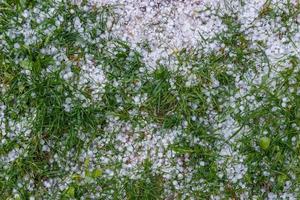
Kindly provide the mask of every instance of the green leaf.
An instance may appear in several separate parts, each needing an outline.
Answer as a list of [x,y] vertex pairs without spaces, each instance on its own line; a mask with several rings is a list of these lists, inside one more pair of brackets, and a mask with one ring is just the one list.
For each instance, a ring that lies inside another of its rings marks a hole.
[[31,62],[28,60],[24,60],[20,62],[20,66],[25,69],[31,70],[32,68],[32,62]]
[[279,186],[284,186],[286,179],[287,181],[287,176],[284,174],[282,174],[277,177],[277,182]]
[[100,169],[95,169],[94,171],[93,169],[92,176],[93,178],[97,178],[101,176],[102,174],[102,170]]
[[13,75],[9,74],[11,73],[4,72],[4,80],[9,82],[10,81],[14,78]]
[[75,196],[75,188],[71,186],[67,189],[66,193],[68,196],[73,197]]
[[269,148],[271,140],[269,139],[271,138],[266,137],[262,137],[260,140],[260,146],[263,150],[267,150]]
[[87,168],[89,167],[90,159],[88,156],[84,162],[84,167]]

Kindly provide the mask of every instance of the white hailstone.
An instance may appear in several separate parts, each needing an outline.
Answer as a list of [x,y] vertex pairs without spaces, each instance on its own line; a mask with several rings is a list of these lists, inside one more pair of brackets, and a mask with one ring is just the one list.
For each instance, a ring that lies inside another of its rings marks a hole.
[[274,200],[278,199],[278,198],[277,194],[270,192],[269,191],[267,198],[269,200]]
[[50,149],[48,145],[43,145],[42,147],[42,151],[49,152],[50,152]]
[[50,182],[51,181],[44,181],[43,184],[46,188],[50,188],[52,186]]
[[149,5],[152,7],[155,5],[154,1],[150,1]]
[[183,179],[184,178],[183,174],[179,173],[177,176],[179,180]]
[[93,157],[94,154],[93,151],[89,150],[87,154],[88,154],[89,157]]
[[133,99],[135,103],[135,104],[139,105],[141,100],[140,97],[141,96],[136,96],[134,97],[133,98]]
[[15,49],[19,49],[20,47],[19,43],[15,43],[14,46]]
[[70,70],[69,72],[68,72],[64,75],[64,79],[67,80],[71,78],[72,78],[73,74]]
[[114,174],[114,172],[112,170],[108,169],[106,169],[105,172],[108,176],[113,176]]
[[28,18],[30,14],[28,10],[24,10],[24,13],[23,11],[22,15],[24,18]]
[[188,122],[187,121],[183,121],[182,125],[185,129],[188,125]]
[[75,17],[74,22],[74,26],[77,30],[78,29],[82,28],[82,25],[80,20],[79,17]]
[[64,105],[64,110],[67,112],[71,112],[72,107],[68,104],[64,104],[63,107]]
[[178,186],[178,181],[175,180],[172,182],[175,187]]
[[242,105],[239,107],[240,111],[244,111],[245,107]]
[[159,152],[161,153],[158,153],[158,157],[161,158],[164,156],[163,153]]
[[266,171],[264,171],[263,174],[265,176],[270,176],[270,173]]
[[205,166],[205,162],[201,161],[200,160],[200,164],[199,162],[200,166]]
[[283,97],[285,98],[282,98],[282,102],[288,102],[289,101],[287,97]]

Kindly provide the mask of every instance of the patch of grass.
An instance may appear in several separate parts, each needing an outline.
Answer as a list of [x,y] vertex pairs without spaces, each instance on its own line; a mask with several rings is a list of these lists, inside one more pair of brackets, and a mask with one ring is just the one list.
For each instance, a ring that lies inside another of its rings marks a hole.
[[148,200],[161,199],[161,195],[163,194],[163,180],[160,176],[156,176],[151,173],[151,162],[147,160],[144,164],[144,170],[143,168],[144,173],[142,178],[138,180],[127,180],[125,184],[126,198],[129,199],[133,200],[144,199]]

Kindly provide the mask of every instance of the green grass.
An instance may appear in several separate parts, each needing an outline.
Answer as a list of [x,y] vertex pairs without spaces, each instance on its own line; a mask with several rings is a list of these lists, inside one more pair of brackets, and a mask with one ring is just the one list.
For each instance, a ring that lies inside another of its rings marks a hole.
[[[103,35],[109,33],[107,21],[114,17],[113,7],[94,8],[88,11],[69,3],[61,4],[50,1],[0,1],[0,59],[0,85],[5,91],[1,92],[0,105],[6,105],[0,131],[0,157],[5,158],[15,150],[22,150],[19,157],[8,162],[4,160],[0,165],[0,190],[3,199],[28,199],[33,196],[37,199],[78,199],[82,198],[107,199],[151,200],[156,199],[208,199],[215,195],[220,195],[224,199],[239,199],[242,193],[247,192],[250,198],[266,199],[269,193],[281,194],[287,191],[283,188],[288,181],[292,184],[291,190],[297,197],[300,178],[300,148],[299,137],[300,115],[300,97],[297,93],[300,87],[299,60],[297,55],[289,55],[275,63],[270,62],[267,54],[265,41],[259,41],[253,44],[237,19],[235,14],[217,15],[227,27],[226,31],[218,33],[214,38],[206,39],[202,36],[202,43],[196,49],[183,49],[175,53],[172,58],[177,61],[176,68],[163,65],[159,65],[154,71],[148,71],[141,54],[124,41]],[[141,142],[149,135],[165,137],[168,131],[178,131],[183,134],[162,152],[171,151],[174,155],[170,162],[175,170],[179,161],[183,162],[184,168],[193,170],[186,176],[191,176],[191,180],[181,183],[186,186],[177,190],[171,181],[181,181],[173,172],[173,180],[164,179],[162,171],[153,172],[152,167],[154,163],[149,152],[144,152],[148,157],[135,168],[140,171],[141,177],[137,179],[128,176],[122,177],[118,173],[123,163],[116,156],[122,156],[127,147],[116,143],[115,139],[125,126],[131,127],[125,132],[130,136],[139,135],[135,142]],[[289,36],[291,42],[295,31],[289,30],[289,19],[295,19],[299,12],[299,7],[293,7],[288,0],[284,11],[267,0],[256,20],[266,19],[271,21],[280,15],[283,26],[287,27],[287,32],[283,34]],[[21,33],[14,38],[10,32],[16,28],[24,31],[25,18],[21,14],[27,9],[37,8],[48,13],[50,8],[54,8],[55,14],[41,23],[37,23],[35,15],[29,22],[39,40],[28,45]],[[98,101],[93,96],[93,77],[81,88],[81,79],[84,75],[84,67],[90,60],[93,66],[101,66],[106,79]],[[240,162],[248,168],[241,180],[233,182],[226,170],[232,165]],[[49,50],[54,45],[64,58],[59,63],[56,55],[42,54],[41,49]],[[213,41],[226,46],[206,54],[205,46]],[[246,96],[236,97],[240,90],[238,83],[240,79],[249,87]],[[237,130],[226,130],[222,125],[227,123],[229,116],[238,124]],[[49,191],[44,186],[44,182],[51,178],[58,180],[55,190]],[[84,27],[84,34],[71,26],[75,17],[79,17]],[[269,70],[258,85],[253,82],[264,65]],[[58,14],[65,20],[48,35],[44,31],[54,26]],[[138,106],[133,99],[138,95],[147,95],[147,99]],[[62,76],[63,72],[69,68],[73,74],[71,80],[65,80]],[[228,156],[220,155],[228,145],[234,153]],[[66,112],[65,103],[69,97],[72,101],[72,109]],[[32,179],[36,186],[31,191],[25,186]],[[261,143],[262,138],[270,139],[270,144],[263,147]],[[194,75],[196,82],[188,86],[189,75]],[[111,158],[114,162],[102,163],[102,156]],[[111,169],[115,174],[111,177],[106,175],[106,169]],[[283,97],[289,98],[288,106],[283,106]],[[49,66],[54,67],[54,71],[45,73]],[[44,144],[48,144],[50,151],[43,150]],[[92,156],[88,155],[93,149],[97,152]],[[64,183],[65,188],[59,189],[58,185]],[[155,128],[144,128],[153,123]],[[111,119],[117,119],[111,128]],[[230,132],[231,136],[225,137],[226,131]],[[14,47],[17,42],[21,48]],[[65,167],[77,169],[72,171]],[[275,78],[270,76],[276,72]],[[118,145],[125,149],[117,149]],[[182,69],[188,69],[186,73]]]

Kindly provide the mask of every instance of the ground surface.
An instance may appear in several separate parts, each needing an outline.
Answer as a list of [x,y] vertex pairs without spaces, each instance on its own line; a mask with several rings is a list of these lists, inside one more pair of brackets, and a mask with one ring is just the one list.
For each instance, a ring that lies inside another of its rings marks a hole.
[[163,0],[108,0],[72,1],[56,0],[50,1],[0,0],[0,185],[1,199],[152,199],[300,199],[300,68],[300,3],[296,0],[210,0],[189,1]]

